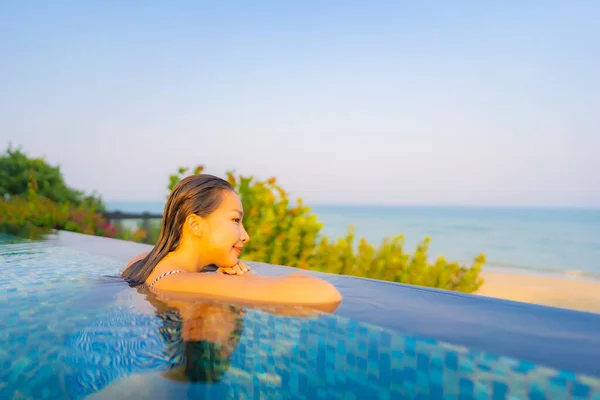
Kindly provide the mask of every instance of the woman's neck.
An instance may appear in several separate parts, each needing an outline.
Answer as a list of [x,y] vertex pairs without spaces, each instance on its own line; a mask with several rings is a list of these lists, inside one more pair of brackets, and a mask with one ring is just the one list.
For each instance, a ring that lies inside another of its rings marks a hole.
[[171,264],[177,265],[178,268],[184,269],[189,272],[200,272],[208,263],[204,262],[200,256],[199,258],[198,250],[186,243],[180,243],[177,249],[167,254],[163,260]]

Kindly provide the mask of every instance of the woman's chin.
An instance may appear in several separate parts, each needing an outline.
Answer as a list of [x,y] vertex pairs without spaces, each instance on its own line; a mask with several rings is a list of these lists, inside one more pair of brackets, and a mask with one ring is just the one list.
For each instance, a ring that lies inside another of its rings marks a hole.
[[222,263],[217,263],[216,265],[221,268],[232,268],[236,266],[238,264],[239,260],[236,258],[234,259],[232,259],[221,262]]

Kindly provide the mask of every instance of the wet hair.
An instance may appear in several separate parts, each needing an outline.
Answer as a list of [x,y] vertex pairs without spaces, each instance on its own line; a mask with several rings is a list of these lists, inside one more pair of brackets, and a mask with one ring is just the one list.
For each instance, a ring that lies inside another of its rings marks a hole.
[[122,273],[122,277],[132,286],[140,285],[144,283],[155,267],[168,253],[175,250],[180,242],[183,224],[189,215],[194,214],[202,217],[206,217],[216,210],[222,201],[222,192],[226,190],[233,191],[233,187],[224,179],[208,174],[197,174],[186,177],[177,184],[170,194],[165,205],[159,237],[152,251],[143,259],[133,264]]

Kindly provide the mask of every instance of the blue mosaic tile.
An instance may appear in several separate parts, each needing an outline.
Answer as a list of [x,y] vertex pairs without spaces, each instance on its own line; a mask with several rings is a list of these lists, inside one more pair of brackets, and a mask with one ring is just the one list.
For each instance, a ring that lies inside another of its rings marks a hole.
[[458,363],[459,357],[458,359],[458,354],[450,352],[449,351],[446,355],[445,360],[445,367],[451,370],[458,370]]
[[589,396],[590,392],[590,387],[577,382],[574,382],[572,385],[571,392],[572,396],[577,397],[586,398]]
[[491,391],[490,387],[482,382],[476,382],[475,385],[474,390],[474,394],[473,398],[476,400],[486,400],[491,398]]
[[460,358],[459,365],[459,370],[462,374],[466,375],[470,375],[474,373],[475,369],[474,362],[472,359],[466,358]]
[[576,379],[577,379],[577,375],[570,371],[559,371],[558,374],[559,377],[563,378],[567,381],[572,381]]
[[4,290],[27,289],[32,286],[41,287],[57,283],[68,281],[80,282],[101,279],[103,274],[116,274],[125,266],[120,262],[107,258],[94,256],[63,247],[58,247],[39,242],[26,242],[22,243],[0,245],[0,257],[2,257],[2,264],[0,264],[0,285]]

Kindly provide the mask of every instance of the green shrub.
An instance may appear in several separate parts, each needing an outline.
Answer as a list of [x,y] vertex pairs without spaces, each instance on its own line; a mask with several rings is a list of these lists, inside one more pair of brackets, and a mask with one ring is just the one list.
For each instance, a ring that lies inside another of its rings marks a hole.
[[47,198],[37,196],[32,198],[28,197],[13,196],[7,200],[0,199],[0,223],[9,225],[22,226],[33,226],[47,228],[59,229],[81,233],[111,237],[115,237],[115,231],[113,227],[106,222],[102,215],[91,209],[87,209],[81,206],[73,206],[68,203],[59,204]]
[[[475,292],[484,282],[479,276],[486,257],[482,254],[475,257],[471,266],[464,266],[454,262],[448,262],[441,256],[432,264],[427,257],[430,239],[426,238],[418,245],[413,254],[405,252],[403,235],[384,239],[377,249],[363,238],[355,246],[355,235],[351,226],[346,236],[333,241],[319,234],[323,226],[299,197],[293,205],[286,191],[272,178],[264,181],[256,180],[252,177],[238,176],[233,172],[227,172],[227,178],[241,198],[245,214],[244,224],[251,237],[251,241],[245,246],[243,259],[250,261],[257,261],[325,272],[357,276],[470,293]],[[169,186],[170,191],[186,174],[189,168],[179,168],[176,174],[170,175]],[[199,166],[194,169],[193,174],[201,173],[205,167]]]
[[[128,223],[124,224],[124,220],[116,220],[111,224],[115,227],[116,233],[116,238],[148,244],[155,244],[158,239],[160,231],[161,220],[157,219],[153,219],[149,221],[147,230],[142,227],[144,226],[139,226],[139,223],[133,220],[133,224]],[[127,220],[128,222],[132,222],[132,220]],[[130,225],[128,227],[124,225]]]

